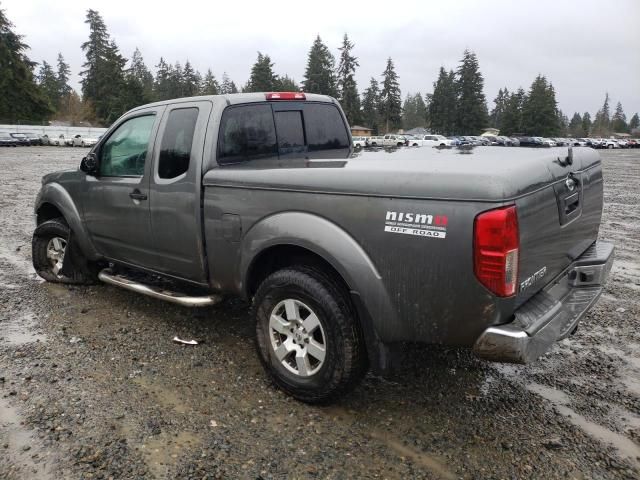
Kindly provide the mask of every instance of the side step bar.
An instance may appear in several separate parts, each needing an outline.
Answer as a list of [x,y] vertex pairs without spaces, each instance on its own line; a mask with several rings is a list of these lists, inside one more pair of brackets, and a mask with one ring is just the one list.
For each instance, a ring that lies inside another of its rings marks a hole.
[[155,298],[167,301],[188,307],[201,307],[213,305],[221,301],[222,296],[218,295],[202,296],[189,296],[157,287],[140,283],[132,280],[124,276],[115,274],[109,269],[105,269],[99,272],[98,277],[103,282]]

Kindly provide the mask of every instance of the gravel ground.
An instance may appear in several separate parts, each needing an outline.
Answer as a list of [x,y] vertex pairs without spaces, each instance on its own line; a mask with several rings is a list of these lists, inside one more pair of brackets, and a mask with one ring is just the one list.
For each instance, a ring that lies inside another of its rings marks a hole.
[[[84,151],[69,148],[33,147],[0,150],[0,207],[3,227],[0,231],[0,479],[215,478],[497,478],[640,478],[640,150],[603,152],[605,175],[605,206],[601,237],[616,244],[617,256],[605,294],[585,319],[576,335],[560,343],[537,363],[526,367],[491,364],[477,360],[468,351],[411,346],[406,349],[401,371],[385,379],[370,376],[351,394],[331,407],[312,407],[294,401],[272,387],[265,379],[254,351],[247,305],[233,299],[206,310],[188,310],[108,286],[72,287],[41,282],[30,267],[32,204],[43,173],[77,166]],[[172,343],[174,335],[205,340],[195,348]]]

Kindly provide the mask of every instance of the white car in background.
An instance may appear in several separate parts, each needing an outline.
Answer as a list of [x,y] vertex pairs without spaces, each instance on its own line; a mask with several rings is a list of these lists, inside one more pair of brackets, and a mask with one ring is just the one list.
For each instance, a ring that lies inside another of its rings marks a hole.
[[619,142],[614,139],[604,139],[604,144],[603,148],[613,149],[614,148],[620,148]]
[[[98,139],[93,137],[84,137],[79,134],[72,138],[74,148],[75,147],[91,147],[95,145],[98,141]],[[355,146],[355,140],[354,142],[354,148]],[[354,137],[354,139],[358,137]]]
[[452,140],[449,139],[441,135],[420,135],[410,141],[409,145],[414,146],[443,147],[452,145]]
[[382,144],[383,146],[396,147],[400,147],[406,145],[406,140],[404,136],[396,134],[388,134],[383,137]]
[[370,146],[382,146],[384,141],[384,137],[382,136],[370,136],[372,137],[368,137]]

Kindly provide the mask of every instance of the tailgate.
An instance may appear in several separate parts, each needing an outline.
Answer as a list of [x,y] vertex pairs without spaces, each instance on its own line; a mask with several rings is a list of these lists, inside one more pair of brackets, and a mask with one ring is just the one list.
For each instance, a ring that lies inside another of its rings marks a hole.
[[522,304],[556,277],[596,241],[601,218],[603,201],[603,183],[600,156],[591,148],[575,148],[573,152],[573,163],[566,161],[566,149],[557,150],[565,154],[547,164],[550,175],[551,183],[527,195],[516,200],[520,233],[520,257],[517,304]]

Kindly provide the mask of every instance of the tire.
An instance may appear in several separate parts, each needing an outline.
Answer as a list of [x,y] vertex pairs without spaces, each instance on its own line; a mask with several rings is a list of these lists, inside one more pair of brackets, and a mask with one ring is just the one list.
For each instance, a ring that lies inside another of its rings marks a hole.
[[612,145],[608,145],[607,147],[608,149],[612,149],[615,147]]
[[[262,282],[254,298],[253,313],[256,323],[256,348],[263,366],[275,385],[296,399],[311,404],[327,404],[343,395],[358,384],[366,371],[367,359],[362,332],[359,327],[354,310],[344,289],[328,276],[317,270],[301,266],[276,271]],[[288,320],[287,311],[294,313],[294,321]]]
[[[32,240],[32,260],[35,271],[41,277],[47,281],[54,283],[83,284],[93,284],[97,282],[98,269],[96,265],[88,261],[70,238],[71,232],[67,224],[63,218],[55,218],[39,224],[34,232]],[[71,263],[64,268],[64,275],[62,271],[63,267],[66,262]]]

